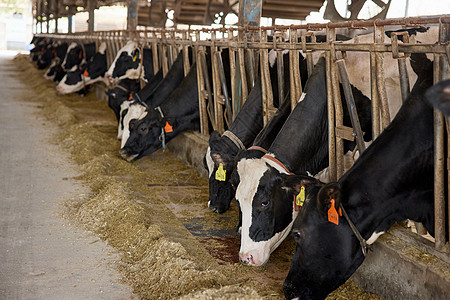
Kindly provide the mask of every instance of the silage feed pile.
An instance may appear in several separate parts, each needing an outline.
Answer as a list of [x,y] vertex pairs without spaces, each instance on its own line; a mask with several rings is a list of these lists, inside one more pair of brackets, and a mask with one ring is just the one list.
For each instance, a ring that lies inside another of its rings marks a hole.
[[[221,240],[204,238],[199,240],[187,229],[186,224],[196,224],[201,236],[203,227],[209,230],[233,230],[237,222],[237,210],[231,211],[224,217],[213,213],[206,208],[208,199],[208,181],[167,153],[158,152],[135,163],[129,163],[119,157],[120,142],[116,140],[116,121],[105,100],[98,100],[92,91],[82,98],[79,94],[59,95],[56,91],[54,83],[44,79],[43,75],[25,55],[18,55],[14,60],[21,74],[27,74],[26,81],[31,90],[24,91],[23,100],[36,102],[45,118],[59,130],[51,141],[62,146],[80,167],[81,174],[77,178],[90,187],[90,193],[67,201],[64,216],[96,234],[119,252],[121,259],[116,266],[123,276],[123,281],[133,287],[135,293],[143,299],[283,299],[282,284],[289,268],[289,261],[294,249],[292,244],[284,256],[276,257],[264,268],[250,268],[235,262],[217,259],[230,256],[234,260],[238,255],[238,249],[229,250]],[[379,299],[354,288],[349,296],[334,295],[329,299]]]

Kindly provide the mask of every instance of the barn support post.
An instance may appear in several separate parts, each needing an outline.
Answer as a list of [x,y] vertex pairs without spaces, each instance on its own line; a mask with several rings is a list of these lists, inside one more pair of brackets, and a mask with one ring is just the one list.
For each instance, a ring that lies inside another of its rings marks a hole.
[[259,26],[260,24],[261,15],[262,9],[262,0],[239,0],[239,25],[244,27],[247,26]]
[[73,29],[73,16],[71,15],[67,17],[68,19],[68,32],[69,34],[72,33]]
[[[268,49],[260,49],[260,66],[262,95],[263,107],[263,114],[264,126],[268,122],[275,111],[273,104],[273,97],[271,84],[270,77],[268,55]],[[260,35],[262,44],[267,42],[267,31],[261,31]]]
[[290,92],[291,106],[291,110],[293,110],[300,98],[302,93],[301,79],[299,63],[299,52],[295,49],[295,45],[297,41],[298,37],[297,31],[290,28],[289,31],[289,40],[290,48],[289,52],[290,72]]
[[127,31],[135,31],[137,27],[138,11],[138,0],[127,0]]
[[88,22],[88,30],[89,32],[93,32],[95,29],[95,25],[94,27],[95,21],[95,10],[97,5],[97,1],[95,0],[89,0],[88,3],[88,11],[89,15]]

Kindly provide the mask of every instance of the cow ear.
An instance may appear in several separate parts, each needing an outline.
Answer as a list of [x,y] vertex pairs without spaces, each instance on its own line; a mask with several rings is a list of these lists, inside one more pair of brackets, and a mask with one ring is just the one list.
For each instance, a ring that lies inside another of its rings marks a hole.
[[340,187],[338,183],[329,183],[324,186],[319,190],[317,198],[317,207],[320,213],[321,213],[325,216],[327,216],[329,210],[333,202],[334,202],[335,207],[336,211],[338,211],[340,206],[341,196],[341,191]]
[[281,174],[281,175],[283,179],[282,188],[291,191],[295,196],[299,194],[303,187],[307,188],[306,187],[317,184],[318,180],[313,177],[312,177],[305,175],[291,175]]

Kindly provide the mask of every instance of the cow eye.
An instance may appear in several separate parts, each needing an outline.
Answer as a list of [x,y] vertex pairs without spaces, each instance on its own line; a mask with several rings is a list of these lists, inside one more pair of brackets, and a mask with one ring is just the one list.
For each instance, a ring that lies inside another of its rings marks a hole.
[[296,230],[293,230],[292,235],[293,235],[295,239],[299,239],[301,236],[300,232]]
[[143,132],[144,132],[148,129],[146,127],[142,127],[139,129]]
[[263,201],[261,204],[261,207],[266,207],[270,204],[270,200],[265,200],[267,201]]

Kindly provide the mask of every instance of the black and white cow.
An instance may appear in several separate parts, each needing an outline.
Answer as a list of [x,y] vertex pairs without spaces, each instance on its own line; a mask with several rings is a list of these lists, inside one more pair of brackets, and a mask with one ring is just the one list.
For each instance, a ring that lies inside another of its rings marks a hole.
[[[121,104],[120,113],[121,118],[119,123],[118,132],[118,139],[121,139],[121,148],[124,146],[129,136],[129,124],[130,120],[141,118],[148,107],[156,107],[163,103],[168,96],[177,88],[184,79],[184,73],[183,56],[179,55],[163,79],[162,70],[161,68],[157,74],[150,79],[143,89],[138,92],[128,101],[126,101]],[[192,51],[190,51],[189,59],[192,61]]]
[[30,51],[30,57],[31,61],[38,61],[40,55],[45,51],[47,43],[47,39],[44,37],[39,37],[33,36],[32,40],[30,43],[33,47]]
[[67,42],[58,41],[54,52],[54,57],[50,65],[44,75],[44,78],[48,80],[53,80],[57,82],[59,82],[63,77],[65,73],[62,69],[61,65],[67,52],[68,46]]
[[56,42],[52,42],[48,44],[47,44],[44,51],[39,55],[39,57],[37,61],[37,65],[38,69],[44,69],[48,67],[51,63],[54,57],[54,54],[56,46]]
[[[310,174],[315,175],[328,166],[328,125],[327,110],[326,73],[325,59],[321,58],[316,65],[306,85],[305,91],[266,154],[260,159],[240,159],[236,166],[236,175],[233,181],[239,180],[236,191],[236,198],[242,212],[241,246],[239,255],[241,261],[253,266],[260,266],[267,262],[270,255],[289,233],[298,211],[289,191],[283,189],[281,184],[283,176],[291,172],[298,174]],[[366,133],[365,140],[371,140],[371,121],[370,100],[361,94],[357,89],[353,88],[353,92],[362,128]],[[344,124],[350,126],[351,122],[344,101]],[[346,151],[354,149],[354,143],[347,142],[344,147]]]
[[[289,273],[284,284],[285,297],[289,299],[324,299],[327,295],[346,281],[365,259],[366,245],[370,245],[394,223],[401,220],[408,219],[423,223],[432,236],[434,232],[433,161],[433,108],[424,100],[424,93],[432,84],[432,63],[425,58],[413,69],[420,75],[409,97],[391,123],[360,157],[349,171],[344,174],[338,182],[323,185],[311,185],[307,187],[307,200],[293,226],[293,232],[296,242],[296,249]],[[295,176],[283,175],[282,185],[294,195],[298,194],[299,179]],[[356,225],[356,231],[351,229],[349,221]],[[361,238],[356,238],[359,233]]]
[[108,70],[105,76],[112,84],[126,78],[133,79],[142,79],[146,81],[150,80],[154,75],[153,57],[152,50],[144,47],[141,54],[141,49],[136,41],[129,41],[117,54],[115,59]]
[[108,99],[108,105],[113,111],[115,115],[118,122],[120,122],[120,107],[123,102],[132,98],[132,94],[140,90],[140,84],[139,80],[131,79],[126,78],[120,81],[115,87],[110,89],[107,91]]
[[[211,134],[209,141],[209,145],[205,157],[205,162],[209,176],[209,198],[208,207],[218,213],[222,213],[228,210],[231,201],[236,193],[229,180],[231,175],[234,170],[234,159],[238,152],[246,149],[251,145],[259,132],[262,128],[262,106],[261,83],[259,77],[248,96],[247,102],[244,105],[229,129],[222,137],[215,133]],[[269,53],[269,70],[271,81],[272,91],[274,102],[278,105],[281,101],[278,93],[277,70],[276,51],[272,50]],[[306,63],[303,56],[299,53],[302,83],[303,87],[307,80]],[[284,78],[289,78],[289,57],[288,52],[283,53]],[[290,87],[290,81],[285,79],[283,89],[285,91],[289,91]],[[220,172],[229,175],[224,178],[218,176],[216,179],[216,174],[220,166]],[[238,142],[233,142],[237,138]]]
[[194,64],[187,75],[180,84],[161,105],[146,110],[141,118],[131,120],[129,124],[130,135],[125,144],[120,151],[120,155],[129,162],[147,155],[148,155],[165,146],[164,143],[169,141],[182,132],[188,130],[199,130],[199,116],[198,97],[196,64]]
[[65,57],[61,65],[64,71],[69,72],[77,70],[80,65],[87,62],[91,57],[95,55],[96,49],[95,43],[80,44],[73,42],[69,45]]
[[79,66],[79,68],[74,71],[67,72],[67,73],[59,83],[56,88],[59,93],[64,94],[73,93],[79,91],[96,82],[103,81],[105,72],[107,71],[106,48],[106,43],[102,42],[99,47],[98,51],[92,56],[88,59],[86,63]]

